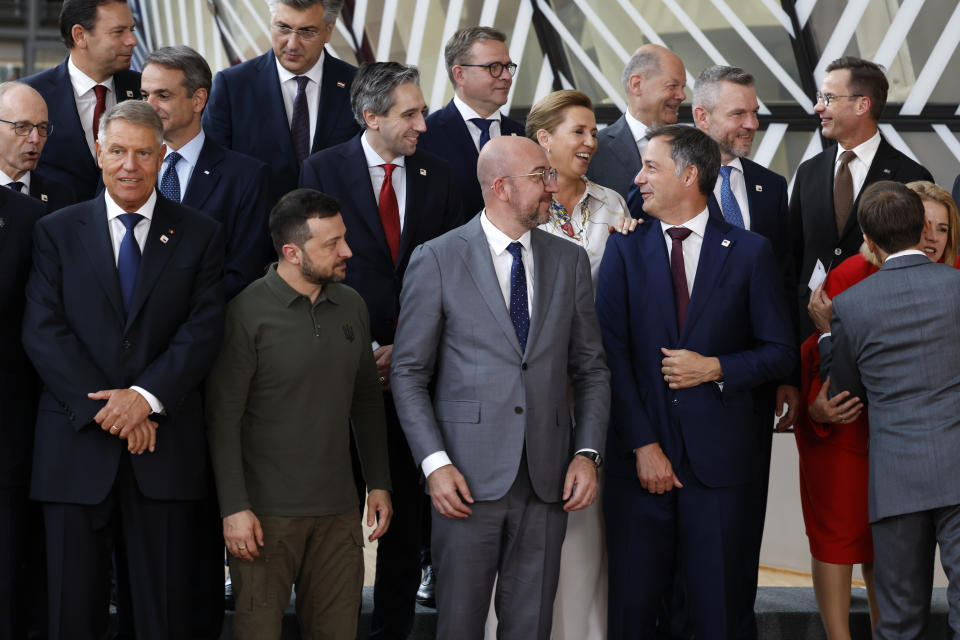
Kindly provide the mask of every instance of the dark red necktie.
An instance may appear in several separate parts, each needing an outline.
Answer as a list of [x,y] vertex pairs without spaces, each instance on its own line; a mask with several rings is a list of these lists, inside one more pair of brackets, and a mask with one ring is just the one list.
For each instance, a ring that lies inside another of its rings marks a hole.
[[689,229],[682,227],[674,227],[667,230],[667,234],[671,237],[672,241],[670,264],[675,302],[678,332],[682,332],[683,326],[689,305],[689,295],[682,246],[682,242],[693,232]]
[[105,110],[106,87],[98,84],[93,87],[96,95],[96,103],[93,115],[93,137],[95,141],[98,136],[100,119]]
[[396,263],[399,249],[401,230],[398,201],[392,183],[392,174],[397,165],[389,163],[380,166],[384,167],[385,175],[379,198],[379,212],[382,226],[389,246],[394,263]]

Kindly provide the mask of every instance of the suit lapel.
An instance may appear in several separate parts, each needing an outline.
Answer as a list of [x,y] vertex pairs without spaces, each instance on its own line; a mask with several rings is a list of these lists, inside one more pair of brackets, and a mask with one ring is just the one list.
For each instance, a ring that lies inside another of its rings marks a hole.
[[321,149],[329,146],[329,130],[337,120],[336,114],[332,113],[334,106],[343,102],[334,99],[338,92],[349,92],[349,83],[339,76],[334,68],[330,54],[325,52],[319,97],[315,132],[311,148],[311,153],[315,153]]
[[455,148],[461,150],[465,150],[469,158],[465,159],[471,162],[475,165],[479,155],[472,137],[459,111],[453,101],[451,100],[443,111],[441,121],[447,137]]
[[127,83],[129,77],[129,73],[119,72],[113,76],[113,85],[117,104],[126,100],[140,98],[140,89],[139,84]]
[[860,198],[867,186],[877,181],[894,179],[896,172],[896,165],[892,163],[896,155],[892,146],[881,137],[880,143],[869,168],[861,188],[856,197],[851,211],[848,217],[841,238],[853,233],[860,234],[856,213]]
[[650,219],[644,226],[649,225],[649,229],[644,230],[640,247],[639,264],[635,265],[627,265],[628,271],[637,268],[647,275],[647,288],[652,294],[651,298],[657,302],[656,307],[662,318],[663,324],[667,327],[672,346],[678,343],[678,335],[675,300],[673,292],[672,281],[668,255],[660,221],[656,219]]
[[127,320],[127,330],[130,327],[162,273],[167,262],[174,252],[181,238],[177,228],[180,216],[176,210],[177,206],[164,198],[158,197],[145,244]]
[[836,143],[822,154],[818,170],[819,178],[812,187],[818,194],[821,199],[821,206],[816,209],[815,214],[819,216],[819,221],[813,223],[828,240],[830,244],[834,246],[839,243],[839,235],[836,228],[836,220],[833,201],[834,181],[834,168],[838,147]]
[[48,101],[49,117],[51,122],[62,123],[61,135],[74,141],[71,145],[75,150],[74,161],[79,161],[92,171],[98,171],[95,160],[88,146],[83,131],[83,127],[76,106],[76,102],[66,60],[58,66],[54,95],[55,99]]
[[[360,135],[356,135],[347,146],[338,148],[342,158],[339,178],[346,186],[342,193],[350,193],[352,209],[357,217],[367,226],[371,234],[376,240],[378,248],[388,261],[393,262],[390,251],[379,215],[376,194],[374,194],[366,158],[360,140]],[[410,210],[409,199],[411,194],[407,193],[407,211]]]
[[708,211],[711,218],[720,221],[724,221],[722,209],[714,194],[711,193],[708,199]]
[[[557,287],[555,277],[559,271],[557,263],[558,258],[545,241],[547,233],[534,229],[531,235],[531,245],[533,250],[534,268],[534,284],[533,311],[527,344],[527,352],[531,353],[532,345],[541,333],[555,291]],[[575,282],[569,293],[575,293]],[[572,305],[575,301],[571,299],[566,302]]]
[[629,126],[626,122],[625,117],[621,116],[621,118],[610,127],[611,138],[610,141],[610,148],[618,158],[625,166],[632,167],[641,166],[641,160],[639,150],[631,132]]
[[413,238],[418,237],[417,230],[420,220],[420,212],[426,210],[426,201],[429,196],[429,178],[427,169],[422,166],[422,159],[419,154],[415,153],[405,158],[406,190],[403,225],[398,253],[397,266],[401,265],[412,250]]
[[119,318],[124,318],[122,298],[114,253],[107,218],[104,196],[100,196],[90,202],[88,216],[79,219],[79,225],[78,234],[88,254],[98,282],[105,292]]
[[187,189],[182,199],[182,204],[200,210],[211,194],[219,181],[221,176],[216,167],[225,155],[209,138],[205,138],[195,167],[190,177]]
[[[271,49],[260,60],[258,78],[259,89],[258,93],[265,102],[263,109],[264,114],[275,114],[265,124],[267,128],[273,132],[272,139],[280,147],[280,151],[284,157],[295,158],[291,132],[287,117],[278,73],[276,67],[276,59]],[[256,122],[249,125],[256,127]]]
[[724,246],[726,232],[731,228],[729,224],[710,220],[706,226],[689,306],[681,339],[685,339],[689,335],[692,329],[707,308],[711,293],[715,291],[718,279],[728,255],[735,247],[735,243],[730,241]]

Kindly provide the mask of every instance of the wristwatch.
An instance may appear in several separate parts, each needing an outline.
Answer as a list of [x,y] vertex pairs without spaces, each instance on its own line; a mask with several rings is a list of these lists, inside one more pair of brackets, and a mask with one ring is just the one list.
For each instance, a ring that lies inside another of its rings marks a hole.
[[602,466],[603,460],[602,456],[597,452],[593,451],[579,451],[576,455],[582,456],[590,460],[594,463],[595,467],[599,469]]

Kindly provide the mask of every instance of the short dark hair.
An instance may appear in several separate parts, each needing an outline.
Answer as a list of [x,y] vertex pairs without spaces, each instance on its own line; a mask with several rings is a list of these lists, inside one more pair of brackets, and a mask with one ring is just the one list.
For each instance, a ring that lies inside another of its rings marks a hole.
[[189,97],[194,95],[198,89],[204,89],[209,93],[212,83],[212,75],[210,67],[202,55],[190,47],[182,45],[162,47],[147,54],[142,67],[153,64],[169,69],[180,70],[183,74],[182,84],[186,89]]
[[447,42],[444,49],[444,59],[450,81],[453,82],[453,74],[452,70],[454,66],[468,62],[467,57],[474,42],[480,41],[491,40],[502,42],[506,42],[506,35],[501,31],[492,27],[484,26],[475,26],[458,30]]
[[878,181],[868,186],[861,195],[857,213],[857,219],[863,233],[888,255],[914,246],[919,242],[925,225],[925,212],[921,198],[917,193],[900,183],[892,181]]
[[126,4],[128,0],[64,0],[59,17],[59,25],[61,40],[68,49],[72,49],[75,45],[72,34],[72,27],[77,24],[81,25],[86,31],[93,31],[96,24],[98,6],[116,3]]
[[278,256],[282,256],[282,247],[286,244],[294,244],[302,249],[311,236],[307,222],[309,219],[333,217],[341,213],[341,207],[339,201],[332,197],[313,189],[301,188],[289,192],[280,199],[269,214],[269,230],[271,239]]
[[846,69],[850,71],[849,89],[852,93],[868,97],[871,102],[870,116],[879,121],[886,103],[889,85],[884,73],[883,67],[873,62],[852,56],[845,56],[835,60],[828,64],[825,70],[828,73],[832,71]]
[[352,82],[350,90],[351,106],[355,119],[361,127],[366,128],[363,111],[368,110],[378,115],[386,114],[396,102],[392,92],[398,86],[405,83],[419,84],[420,78],[419,70],[414,66],[410,66],[395,62],[370,62],[361,65]]
[[695,166],[698,171],[698,185],[700,193],[707,196],[713,193],[719,172],[721,161],[721,156],[718,144],[704,132],[694,127],[676,124],[659,127],[647,133],[648,140],[658,137],[664,137],[669,139],[670,155],[676,166],[675,171],[678,176],[689,166]]

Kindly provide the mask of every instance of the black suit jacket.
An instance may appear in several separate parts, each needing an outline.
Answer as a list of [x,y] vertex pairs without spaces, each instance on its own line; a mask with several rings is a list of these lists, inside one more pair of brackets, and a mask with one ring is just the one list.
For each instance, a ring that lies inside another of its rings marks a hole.
[[[96,192],[100,172],[96,162],[88,147],[78,113],[66,59],[55,67],[28,77],[22,80],[41,94],[46,102],[50,121],[55,126],[44,148],[38,169],[68,187],[79,201],[91,199]],[[129,99],[140,99],[140,72],[125,70],[114,75],[113,84],[117,102]]]
[[[955,180],[952,189],[952,195],[955,203],[960,203],[960,175],[958,175]],[[960,206],[960,204],[957,205]]]
[[30,188],[30,196],[41,201],[44,205],[47,213],[51,213],[62,208],[77,203],[77,198],[70,187],[46,175],[41,171],[34,170],[30,174],[31,183]]
[[[209,101],[203,115],[203,127],[206,134],[223,147],[251,156],[267,164],[271,170],[269,205],[273,205],[285,194],[296,187],[300,169],[295,153],[276,66],[276,58],[271,50],[260,56],[219,72],[214,79]],[[354,119],[350,104],[350,85],[357,71],[355,67],[334,57],[327,52],[324,57],[316,126],[311,153],[349,140],[361,129]]]
[[247,284],[262,276],[273,255],[267,226],[269,187],[269,169],[265,164],[242,154],[225,149],[207,137],[180,203],[204,213],[221,223],[224,234],[226,255],[225,268],[225,291],[228,299],[240,292]]
[[881,138],[880,144],[842,233],[837,233],[833,201],[835,157],[839,146],[835,144],[801,164],[797,171],[789,207],[793,257],[795,262],[797,306],[797,323],[800,339],[805,339],[814,329],[806,310],[809,294],[807,285],[818,260],[827,268],[835,267],[847,258],[857,253],[862,242],[862,234],[856,216],[860,195],[869,184],[882,180],[892,180],[903,183],[919,180],[934,180],[928,170],[891,146],[885,139]]
[[[444,109],[430,114],[426,120],[427,131],[419,136],[418,148],[436,155],[450,163],[454,178],[461,194],[462,207],[465,218],[471,218],[484,208],[481,188],[477,179],[477,163],[479,154],[462,116],[451,99]],[[522,124],[501,115],[501,135],[509,135],[524,136],[524,128]]]
[[348,142],[310,156],[304,163],[299,186],[317,189],[338,199],[353,256],[348,263],[345,283],[358,291],[368,306],[372,338],[382,345],[393,344],[403,277],[413,249],[424,242],[440,235],[462,223],[460,203],[450,167],[444,160],[420,150],[405,158],[406,176],[406,200],[404,221],[397,261],[394,265],[382,226],[365,156],[358,135]]
[[44,216],[35,227],[35,248],[27,295],[23,335],[24,347],[43,381],[36,427],[31,493],[36,500],[96,505],[106,497],[116,478],[126,443],[100,429],[92,419],[105,402],[87,399],[87,392],[138,385],[156,396],[164,406],[165,415],[155,417],[159,424],[156,452],[131,457],[130,463],[140,491],[148,498],[166,500],[198,499],[206,495],[206,443],[200,385],[215,359],[221,343],[224,317],[223,273],[223,242],[219,224],[202,214],[158,196],[144,249],[129,315],[124,313],[112,244],[109,235],[104,196]]
[[30,268],[34,224],[45,213],[43,205],[31,198],[6,188],[0,188],[0,488],[27,486],[28,481],[37,399],[39,389],[36,375],[23,349],[21,335],[25,297],[24,292]]

